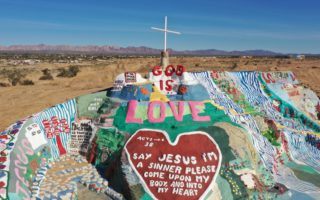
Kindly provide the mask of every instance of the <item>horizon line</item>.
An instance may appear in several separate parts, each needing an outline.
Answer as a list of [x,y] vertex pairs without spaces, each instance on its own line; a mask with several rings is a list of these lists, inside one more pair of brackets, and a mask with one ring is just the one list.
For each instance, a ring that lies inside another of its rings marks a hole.
[[[38,44],[16,44],[4,45],[0,44],[0,47],[8,48],[16,46],[21,46],[25,47],[30,46],[61,46],[80,47],[87,47],[91,46],[102,47],[107,47],[105,46],[116,48],[131,48],[129,47],[138,48],[142,48],[140,47],[149,48],[155,50],[162,51],[162,49],[148,46],[140,45],[142,46],[135,46],[131,45],[127,46],[111,45],[105,44],[103,45],[95,44],[54,44],[36,43]],[[315,55],[319,55],[320,53],[298,52],[300,53],[294,52],[289,53],[285,52],[281,52],[273,50],[265,49],[251,49],[235,50],[237,49],[232,50],[228,50],[212,48],[194,49],[189,49],[177,50],[173,48],[168,48],[168,50],[179,52],[188,51],[200,51],[211,50],[222,51],[231,53],[232,52],[237,52],[256,51],[264,51],[276,54],[288,55],[293,54],[300,54]],[[35,51],[42,51],[40,50],[32,50]],[[0,50],[3,51],[5,50]]]

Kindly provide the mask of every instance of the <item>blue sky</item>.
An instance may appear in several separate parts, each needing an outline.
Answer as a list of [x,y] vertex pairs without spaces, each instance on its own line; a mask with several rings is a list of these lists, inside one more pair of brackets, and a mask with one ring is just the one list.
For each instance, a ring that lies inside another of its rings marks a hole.
[[151,26],[162,27],[164,15],[168,15],[168,27],[173,30],[181,31],[183,35],[168,35],[168,48],[179,50],[192,49],[248,50],[253,49],[263,49],[286,53],[320,53],[320,0],[230,0],[226,1],[204,0],[186,0],[182,1],[166,0],[155,1],[149,0],[112,0],[93,0],[89,1],[79,0],[0,0],[0,45],[29,44],[54,44],[87,45],[144,46],[156,48],[163,48],[163,34],[150,29]]

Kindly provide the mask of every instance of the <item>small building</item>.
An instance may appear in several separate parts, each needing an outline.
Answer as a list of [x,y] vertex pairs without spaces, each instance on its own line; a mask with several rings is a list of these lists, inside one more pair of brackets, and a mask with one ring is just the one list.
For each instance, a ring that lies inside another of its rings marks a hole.
[[305,59],[305,55],[300,54],[296,56],[296,59],[300,60],[304,60]]

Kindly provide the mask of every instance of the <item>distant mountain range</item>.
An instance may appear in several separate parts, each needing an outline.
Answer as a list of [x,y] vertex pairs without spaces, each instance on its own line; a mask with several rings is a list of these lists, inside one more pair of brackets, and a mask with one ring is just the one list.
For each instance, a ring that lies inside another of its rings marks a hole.
[[[114,54],[129,55],[159,55],[162,50],[142,46],[140,47],[129,47],[103,46],[98,46],[92,45],[82,46],[60,45],[48,45],[40,44],[38,45],[20,45],[4,46],[0,46],[0,52],[23,53],[70,53],[77,54],[75,53],[92,54],[97,54],[110,55]],[[272,56],[283,55],[283,54],[270,51],[262,50],[256,50],[234,51],[226,51],[213,49],[199,50],[191,50],[177,51],[172,49],[168,49],[171,55],[180,55],[213,56]]]

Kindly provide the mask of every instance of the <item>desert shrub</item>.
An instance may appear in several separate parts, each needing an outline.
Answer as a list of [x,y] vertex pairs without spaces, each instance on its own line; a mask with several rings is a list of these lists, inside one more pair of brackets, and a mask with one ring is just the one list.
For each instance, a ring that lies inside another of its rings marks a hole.
[[46,69],[42,70],[43,75],[38,79],[40,80],[53,80],[53,76],[52,76],[50,71],[47,67]]
[[70,67],[69,68],[69,72],[75,76],[76,76],[79,71],[80,73],[80,70],[78,66],[72,66]]
[[62,68],[58,69],[59,73],[58,73],[57,77],[66,77],[68,78],[77,76],[77,73],[81,71],[80,70],[78,66],[71,66],[69,67],[67,68],[69,69]]
[[233,63],[232,67],[230,68],[233,70],[237,68],[238,67],[237,63]]
[[7,75],[8,81],[12,84],[10,85],[15,86],[27,75],[20,70],[9,70],[11,71],[7,71]]
[[32,80],[26,79],[24,80],[23,80],[19,82],[21,86],[22,85],[34,85],[34,82]]
[[9,87],[11,85],[8,83],[0,82],[0,87]]
[[57,77],[62,77],[66,76],[67,72],[65,71],[68,71],[64,68],[58,68],[58,72]]

